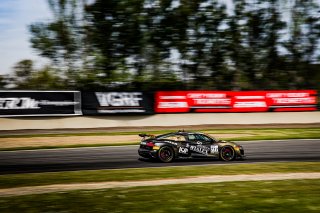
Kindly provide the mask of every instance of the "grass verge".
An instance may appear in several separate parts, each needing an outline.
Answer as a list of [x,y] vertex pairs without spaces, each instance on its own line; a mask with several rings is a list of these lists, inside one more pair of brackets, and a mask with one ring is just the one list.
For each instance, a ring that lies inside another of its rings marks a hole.
[[144,180],[152,180],[168,178],[179,178],[212,175],[225,175],[248,174],[275,173],[306,172],[320,172],[320,162],[291,162],[289,163],[268,163],[248,164],[216,165],[194,166],[169,167],[159,168],[146,168],[126,169],[104,170],[71,171],[65,172],[34,173],[24,174],[20,174],[0,175],[0,188],[9,188],[27,186],[32,186],[56,184],[81,183],[92,182],[117,181]]
[[319,195],[320,187],[320,180],[284,180],[282,181],[266,181],[222,183],[206,184],[185,184],[165,186],[141,187],[118,189],[99,190],[66,192],[3,198],[0,199],[0,208],[1,212],[110,212],[173,212],[267,212],[320,212],[320,199]]
[[[243,134],[247,135],[248,134],[253,135],[246,137],[236,137],[242,140],[242,138],[246,139],[247,138],[259,136],[263,136],[263,135],[272,137],[273,136],[298,136],[302,134],[305,137],[316,137],[320,138],[320,128],[259,128],[261,129],[254,128],[248,129],[210,129],[194,130],[194,132],[204,132],[210,134]],[[13,134],[0,135],[0,138],[22,138],[45,137],[57,137],[80,136],[107,136],[130,135],[137,135],[141,133],[153,134],[155,135],[162,134],[170,132],[176,132],[178,129],[167,129],[169,130],[149,131],[143,131],[113,132],[95,132],[73,133],[62,133],[64,134],[59,133],[53,134],[55,133],[49,134],[21,134],[17,135]]]
[[[230,138],[226,138],[224,139],[231,140],[241,141],[248,140],[269,140],[290,139],[315,139],[320,138],[320,128],[291,128],[289,129],[286,128],[282,129],[262,129],[254,130],[256,129],[242,130],[234,130],[236,131],[227,130],[235,134],[247,134],[252,136],[239,136]],[[219,134],[208,130],[210,131],[205,131],[209,134]]]

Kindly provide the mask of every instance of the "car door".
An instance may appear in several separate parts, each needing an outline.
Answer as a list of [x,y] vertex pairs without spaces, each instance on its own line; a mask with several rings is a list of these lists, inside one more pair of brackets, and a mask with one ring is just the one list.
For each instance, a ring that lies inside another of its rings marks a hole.
[[205,144],[206,148],[207,146],[208,152],[207,156],[214,157],[218,157],[219,155],[219,147],[217,141],[213,138],[209,137],[209,136],[204,134],[200,134],[199,137],[201,136],[202,140],[206,142]]
[[192,156],[210,156],[210,149],[212,142],[212,140],[208,138],[204,138],[201,134],[193,133],[188,135],[189,149]]
[[187,138],[187,137],[184,136],[186,135],[177,135],[177,139],[178,145],[177,150],[178,148],[178,155],[182,157],[189,157],[191,153],[190,152],[190,144]]

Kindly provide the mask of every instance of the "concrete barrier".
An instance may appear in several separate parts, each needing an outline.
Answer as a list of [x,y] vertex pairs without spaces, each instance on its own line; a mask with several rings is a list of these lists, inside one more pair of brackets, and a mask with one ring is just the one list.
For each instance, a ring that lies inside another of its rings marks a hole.
[[264,124],[305,124],[320,123],[320,111],[314,112],[276,112],[254,113],[208,113],[172,114],[140,115],[122,116],[86,116],[64,117],[27,117],[5,118],[0,118],[0,130],[40,129],[57,129],[80,128],[97,128],[120,127],[137,127],[141,126],[145,127],[152,126],[175,126],[198,125],[224,125],[229,124],[242,125],[255,124],[259,125]]

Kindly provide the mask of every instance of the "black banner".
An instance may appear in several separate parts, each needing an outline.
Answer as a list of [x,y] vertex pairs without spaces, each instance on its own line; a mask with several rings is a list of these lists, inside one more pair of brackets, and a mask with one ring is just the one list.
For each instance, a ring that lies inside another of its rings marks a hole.
[[137,92],[82,92],[82,111],[84,115],[91,115],[114,114],[154,114],[154,105],[153,94],[149,93]]
[[81,108],[81,97],[80,92],[76,91],[0,91],[0,117],[27,116],[57,116],[78,115],[82,115]]

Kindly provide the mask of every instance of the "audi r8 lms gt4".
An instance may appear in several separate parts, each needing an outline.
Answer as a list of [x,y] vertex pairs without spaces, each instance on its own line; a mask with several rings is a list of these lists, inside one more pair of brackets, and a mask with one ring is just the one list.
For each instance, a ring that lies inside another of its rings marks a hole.
[[175,132],[159,135],[158,136],[143,134],[138,134],[142,138],[138,152],[141,157],[155,159],[168,163],[178,158],[206,157],[219,159],[225,161],[231,161],[237,159],[245,159],[243,147],[233,142],[218,140],[208,135],[203,133],[182,131],[177,131],[179,132]]

